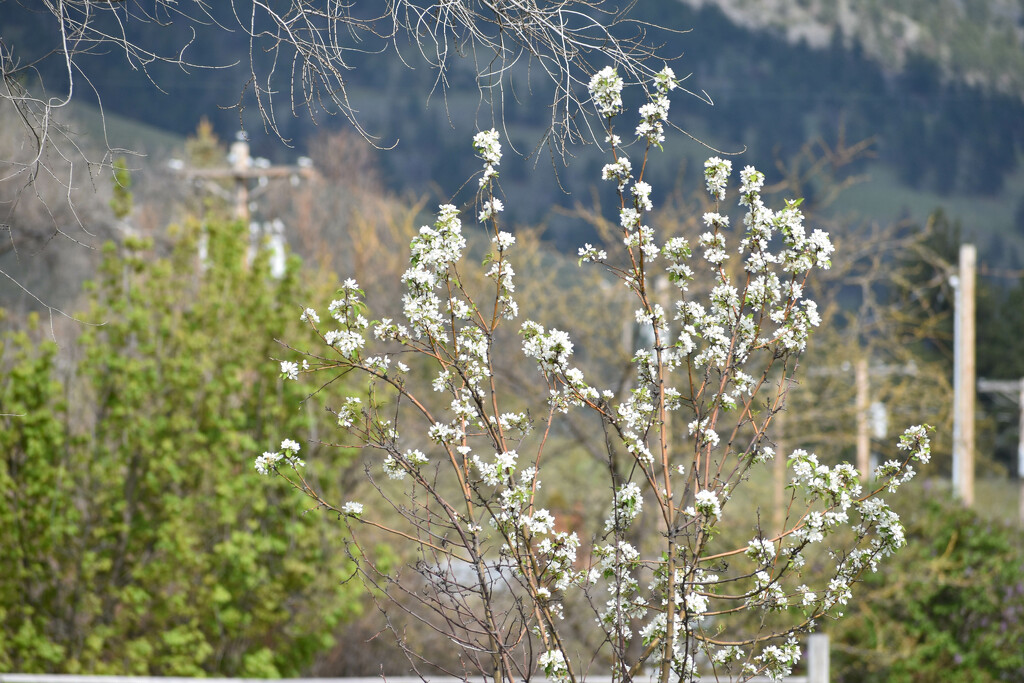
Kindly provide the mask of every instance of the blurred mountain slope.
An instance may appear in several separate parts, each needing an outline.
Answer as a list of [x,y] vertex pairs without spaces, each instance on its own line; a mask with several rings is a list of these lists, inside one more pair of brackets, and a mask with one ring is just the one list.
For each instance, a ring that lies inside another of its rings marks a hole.
[[791,43],[803,41],[812,47],[827,47],[837,30],[845,45],[860,44],[867,55],[888,70],[902,72],[911,56],[920,56],[936,62],[946,77],[974,86],[984,86],[1000,92],[1024,97],[1024,4],[1017,0],[679,0],[692,7],[715,6],[737,25],[756,30],[767,29],[784,36]]

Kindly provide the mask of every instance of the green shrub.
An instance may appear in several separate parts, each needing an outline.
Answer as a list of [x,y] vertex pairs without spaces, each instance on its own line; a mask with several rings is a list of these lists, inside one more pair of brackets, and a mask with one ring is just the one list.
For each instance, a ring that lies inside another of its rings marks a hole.
[[916,499],[904,501],[907,546],[861,585],[846,619],[828,626],[833,638],[833,662],[841,682],[882,681],[889,683],[921,683],[953,681],[972,683],[1024,680],[1024,649],[1021,645],[1024,628],[1024,531],[982,518],[949,500],[948,491],[923,490]]
[[[271,277],[266,253],[246,265],[247,232],[239,225],[190,225],[177,230],[170,257],[156,259],[148,242],[130,239],[122,249],[109,246],[98,282],[91,286],[92,307],[83,317],[103,324],[83,327],[79,341],[59,352],[30,329],[0,336],[0,607],[0,671],[175,675],[286,676],[299,674],[316,653],[330,647],[335,624],[358,608],[357,594],[342,582],[350,571],[332,521],[302,513],[295,504],[274,504],[294,494],[279,484],[268,493],[252,467],[252,452],[276,448],[283,434],[309,435],[322,419],[299,405],[305,395],[295,383],[284,383],[271,357],[288,353],[273,341],[298,325],[300,291],[293,262],[281,280]],[[338,463],[337,450],[319,455]]]

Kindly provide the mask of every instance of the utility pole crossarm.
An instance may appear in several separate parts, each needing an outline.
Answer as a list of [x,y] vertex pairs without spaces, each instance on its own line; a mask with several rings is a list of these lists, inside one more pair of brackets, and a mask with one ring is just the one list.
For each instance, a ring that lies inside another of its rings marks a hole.
[[300,163],[296,165],[271,165],[264,160],[252,160],[249,145],[243,136],[232,143],[229,158],[230,166],[214,168],[187,168],[179,164],[175,169],[178,175],[187,179],[212,180],[225,179],[234,181],[234,217],[247,225],[251,219],[249,206],[250,196],[249,180],[256,179],[260,181],[282,178],[314,178],[318,175],[311,162],[307,163]]
[[314,168],[306,166],[290,165],[278,165],[264,168],[254,167],[245,169],[223,168],[208,168],[184,169],[179,172],[183,177],[207,179],[230,178],[248,179],[265,177],[272,178],[299,176],[306,178],[312,178],[316,176],[316,172]]
[[1024,389],[1024,378],[1016,380],[993,380],[982,378],[977,380],[977,391],[985,393],[998,393],[1010,396],[1015,397]]

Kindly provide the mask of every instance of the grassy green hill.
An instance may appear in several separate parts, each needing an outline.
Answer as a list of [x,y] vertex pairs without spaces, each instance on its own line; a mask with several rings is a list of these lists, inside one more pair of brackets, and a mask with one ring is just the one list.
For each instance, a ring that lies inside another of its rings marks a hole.
[[180,132],[149,124],[144,121],[110,111],[101,112],[96,106],[87,103],[73,102],[66,117],[69,127],[73,132],[96,146],[102,145],[105,139],[109,148],[130,150],[135,153],[159,157],[175,150],[183,148],[185,137]]

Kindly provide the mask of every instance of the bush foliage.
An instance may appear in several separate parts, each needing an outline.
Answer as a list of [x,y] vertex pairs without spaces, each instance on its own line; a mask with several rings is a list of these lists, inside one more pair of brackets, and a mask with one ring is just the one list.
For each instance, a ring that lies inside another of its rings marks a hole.
[[904,502],[907,546],[876,574],[867,575],[858,601],[852,603],[847,618],[828,627],[834,637],[833,659],[843,683],[882,681],[890,683],[928,683],[954,680],[975,683],[1024,680],[1024,654],[1020,639],[1024,624],[1024,532],[1009,526],[987,520],[949,500],[948,491],[927,492]]

